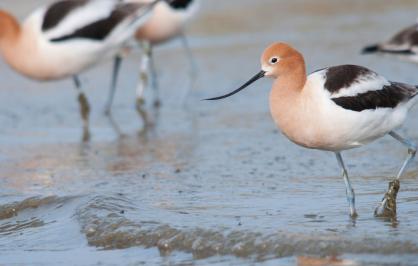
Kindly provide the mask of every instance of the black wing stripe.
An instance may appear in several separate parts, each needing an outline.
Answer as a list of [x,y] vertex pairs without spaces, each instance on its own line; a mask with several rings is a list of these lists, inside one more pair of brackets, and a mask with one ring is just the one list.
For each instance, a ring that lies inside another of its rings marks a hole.
[[60,42],[72,39],[88,39],[97,41],[101,41],[107,38],[113,30],[115,28],[119,25],[119,23],[129,16],[136,12],[141,5],[130,3],[128,4],[122,4],[115,9],[110,15],[110,16],[104,19],[95,22],[77,30],[70,34],[57,38],[50,40],[53,42]]
[[393,49],[383,48],[378,45],[371,45],[373,46],[368,46],[364,48],[363,47],[362,54],[367,54],[380,52],[385,53],[391,54],[408,55],[414,55],[415,53],[410,49],[397,49],[399,50]]
[[366,110],[371,110],[381,108],[394,108],[400,104],[407,101],[417,95],[418,89],[414,87],[399,83],[391,83],[391,85],[384,86],[381,90],[377,90],[371,91],[353,96],[335,98],[331,98],[335,103],[345,109],[354,111],[359,112]]
[[339,65],[341,66],[330,67],[327,71],[325,76],[325,80],[326,80],[324,85],[327,90],[332,94],[336,93],[343,88],[347,88],[356,83],[361,81],[361,79],[367,76],[376,76],[376,73],[364,67],[359,66],[355,65]]
[[391,54],[408,55],[415,55],[415,51],[414,53],[413,51],[408,49],[400,50],[393,50],[385,49],[381,49],[378,51],[385,53]]
[[[413,46],[418,46],[418,24],[411,25],[413,26],[408,27],[394,35],[390,40],[384,43],[380,44],[373,45],[365,47],[362,52],[363,54],[379,52],[386,53],[390,53],[404,55],[411,55],[416,54],[412,49]],[[402,47],[402,49],[397,48],[397,46]]]
[[42,26],[42,31],[46,31],[51,29],[58,25],[59,23],[65,19],[67,15],[71,13],[71,11],[78,8],[83,6],[88,3],[88,0],[63,0],[65,1],[60,1],[53,4],[49,7],[45,14]]

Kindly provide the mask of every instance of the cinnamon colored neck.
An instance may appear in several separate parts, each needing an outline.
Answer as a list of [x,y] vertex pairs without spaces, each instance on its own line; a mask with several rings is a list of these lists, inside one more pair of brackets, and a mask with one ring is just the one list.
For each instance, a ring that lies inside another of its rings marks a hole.
[[303,121],[306,117],[306,113],[304,113],[304,96],[303,91],[307,79],[306,74],[305,65],[302,61],[297,64],[292,65],[292,69],[288,67],[289,71],[283,71],[274,82],[273,87],[270,93],[270,111],[275,122],[281,129],[284,134],[290,139],[297,142],[299,140],[300,126],[296,121]]
[[284,94],[291,95],[299,94],[303,89],[307,80],[305,64],[302,60],[302,62],[291,68],[292,69],[284,73],[275,80],[274,85],[272,91],[272,95],[280,96]]

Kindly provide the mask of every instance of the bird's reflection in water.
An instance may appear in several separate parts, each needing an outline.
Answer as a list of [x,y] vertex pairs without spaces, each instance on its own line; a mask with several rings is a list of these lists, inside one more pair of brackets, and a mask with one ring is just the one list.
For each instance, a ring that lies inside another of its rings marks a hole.
[[159,108],[154,108],[152,112],[152,122],[145,124],[143,128],[138,132],[130,135],[124,134],[120,134],[117,140],[107,145],[104,149],[112,159],[108,161],[106,168],[110,173],[119,172],[143,171],[155,166],[156,162],[160,165],[164,165],[178,169],[184,167],[193,156],[193,152],[198,144],[198,129],[194,112],[187,112],[184,118],[189,125],[180,131],[175,127],[171,126],[172,129],[167,130],[166,125],[160,125],[159,116],[160,113]]
[[[160,106],[154,106],[149,112],[142,104],[140,107],[136,106],[136,110],[140,119],[141,124],[142,123],[141,127],[138,131],[138,136],[143,137],[150,133],[155,133],[155,130],[159,122],[160,114]],[[109,124],[117,136],[118,138],[122,138],[127,137],[127,134],[123,132],[122,128],[111,112],[106,115],[108,120]]]
[[167,169],[174,173],[178,169],[182,169],[192,164],[191,160],[198,144],[198,129],[194,112],[185,112],[173,114],[184,122],[181,127],[177,127],[178,123],[172,120],[171,114],[160,122],[158,112],[153,115],[155,123],[141,130],[140,135],[137,131],[130,134],[122,133],[112,141],[99,142],[99,141],[67,143],[45,143],[28,146],[8,154],[9,160],[4,161],[0,164],[1,170],[0,177],[3,177],[0,184],[6,189],[23,192],[48,189],[52,191],[67,187],[63,184],[69,184],[73,187],[78,187],[77,183],[84,184],[83,187],[87,187],[86,182],[94,183],[106,179],[111,179],[122,174],[158,173]]

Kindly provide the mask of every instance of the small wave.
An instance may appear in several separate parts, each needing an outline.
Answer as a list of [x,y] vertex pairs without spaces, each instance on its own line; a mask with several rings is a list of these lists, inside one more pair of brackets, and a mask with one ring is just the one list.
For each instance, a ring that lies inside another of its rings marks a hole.
[[24,210],[29,209],[35,209],[45,205],[56,204],[60,205],[74,197],[63,197],[51,196],[49,197],[32,197],[21,201],[10,203],[11,204],[0,205],[0,220],[8,219],[18,215],[18,213]]
[[[51,223],[55,223],[55,219],[51,219],[51,209],[57,209],[62,207],[65,203],[74,198],[75,197],[63,197],[51,196],[49,197],[33,197],[7,204],[0,205],[0,235],[11,235],[35,228],[39,228]],[[49,215],[50,217],[46,219],[45,218],[44,214]],[[42,208],[39,213],[34,211],[39,209]]]
[[259,260],[274,257],[278,258],[309,254],[318,256],[326,256],[332,254],[352,253],[357,254],[373,253],[382,254],[418,254],[418,246],[414,243],[407,241],[402,241],[365,237],[354,238],[350,236],[345,237],[335,233],[308,234],[279,231],[275,234],[266,235],[257,232],[222,229],[213,230],[200,228],[176,228],[166,224],[135,221],[126,217],[125,210],[137,211],[127,199],[112,197],[96,197],[86,205],[81,207],[77,212],[77,217],[81,225],[82,232],[87,238],[89,245],[105,249],[123,249],[138,246],[149,248],[158,248],[163,255],[175,251],[192,253],[195,258],[200,259],[218,255],[226,256],[231,255],[239,257],[253,257]]

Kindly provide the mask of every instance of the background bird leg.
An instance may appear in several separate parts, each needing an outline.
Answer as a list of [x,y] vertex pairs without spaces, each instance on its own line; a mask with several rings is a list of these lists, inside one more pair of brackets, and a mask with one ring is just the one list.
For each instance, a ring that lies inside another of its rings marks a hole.
[[154,94],[153,96],[154,100],[153,105],[155,108],[159,108],[161,105],[161,101],[159,93],[159,90],[158,73],[156,69],[155,61],[153,55],[152,47],[153,46],[149,45],[148,53],[149,63],[149,69],[151,85]]
[[105,108],[105,115],[109,116],[111,112],[111,109],[112,105],[116,90],[117,81],[120,68],[122,61],[121,55],[120,57],[119,55],[114,58],[113,72],[112,76],[111,87],[109,93],[109,94]]
[[185,94],[184,99],[186,99],[189,95],[191,90],[193,90],[196,88],[198,72],[198,67],[193,53],[191,49],[187,38],[185,34],[181,32],[180,36],[186,56],[189,62],[190,67],[189,72],[189,81],[190,83]]
[[149,42],[143,41],[141,45],[143,52],[141,59],[141,65],[139,78],[136,93],[136,109],[138,113],[142,119],[144,123],[144,129],[148,124],[148,116],[145,107],[144,91],[149,85],[149,77],[151,46]]
[[76,88],[78,93],[78,100],[80,108],[80,112],[83,122],[83,138],[82,136],[83,141],[89,141],[90,137],[89,124],[89,120],[90,108],[88,100],[86,96],[81,87],[81,83],[78,77],[79,76],[74,76],[73,79]]

